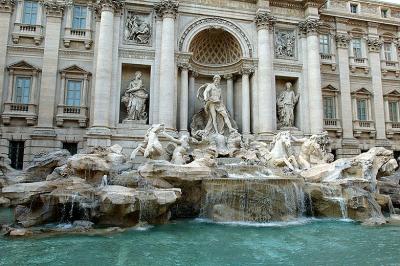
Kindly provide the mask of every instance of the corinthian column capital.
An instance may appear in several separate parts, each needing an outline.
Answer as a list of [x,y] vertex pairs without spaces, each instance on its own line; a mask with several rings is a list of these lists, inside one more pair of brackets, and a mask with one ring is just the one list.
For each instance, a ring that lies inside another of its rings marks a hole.
[[263,29],[267,28],[268,29],[272,29],[274,26],[276,22],[276,18],[271,15],[270,12],[264,11],[260,11],[258,12],[257,13],[254,22],[255,22],[258,29]]
[[179,5],[179,1],[171,0],[161,0],[159,3],[155,4],[154,8],[157,15],[161,17],[171,17],[175,19],[176,15],[178,11]]
[[378,38],[367,38],[367,42],[368,48],[370,52],[377,52],[379,53],[383,44],[383,41]]
[[320,20],[319,19],[311,18],[309,19],[308,19],[299,23],[298,25],[300,30],[303,34],[317,34],[317,32],[321,24]]
[[350,35],[346,33],[337,33],[339,34],[335,35],[335,38],[337,45],[338,48],[345,48],[347,49],[352,38],[351,35]]
[[98,12],[101,12],[103,10],[107,10],[114,11],[122,9],[124,5],[125,1],[123,0],[97,0],[96,4],[96,8]]
[[62,17],[66,5],[64,1],[50,0],[52,1],[42,1],[44,8],[45,6],[46,15],[52,17]]
[[0,0],[0,12],[12,12],[15,5],[15,0]]

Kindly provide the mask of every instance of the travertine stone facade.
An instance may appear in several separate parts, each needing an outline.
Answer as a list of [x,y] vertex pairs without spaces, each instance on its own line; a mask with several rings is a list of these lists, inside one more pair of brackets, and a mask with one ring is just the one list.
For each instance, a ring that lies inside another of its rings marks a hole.
[[[279,130],[288,130],[299,136],[328,131],[337,157],[351,156],[375,146],[384,146],[400,152],[400,5],[386,4],[373,0],[279,0],[67,0],[5,0],[0,2],[0,93],[1,118],[0,153],[28,163],[36,154],[65,147],[72,151],[90,146],[120,144],[130,153],[140,140],[151,124],[162,123],[167,130],[183,134],[190,131],[192,118],[204,105],[195,94],[202,84],[211,82],[214,75],[222,76],[221,87],[226,108],[244,136],[269,141]],[[279,127],[277,99],[289,82],[293,85],[293,92],[298,101],[287,101],[287,110],[294,110],[294,126]],[[139,87],[146,90],[146,99],[139,103],[135,85],[128,89],[138,70],[141,74]],[[146,119],[126,119],[128,109],[135,113],[134,106],[142,106],[140,111]]]

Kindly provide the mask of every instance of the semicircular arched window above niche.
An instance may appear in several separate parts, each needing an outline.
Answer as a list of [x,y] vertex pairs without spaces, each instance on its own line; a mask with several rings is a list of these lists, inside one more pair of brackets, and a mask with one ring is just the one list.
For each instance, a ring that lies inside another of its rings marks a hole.
[[206,66],[223,66],[232,65],[240,61],[243,56],[241,45],[233,35],[226,31],[221,29],[208,29],[202,31],[195,36],[191,42],[189,50],[193,53],[192,59],[195,63]]

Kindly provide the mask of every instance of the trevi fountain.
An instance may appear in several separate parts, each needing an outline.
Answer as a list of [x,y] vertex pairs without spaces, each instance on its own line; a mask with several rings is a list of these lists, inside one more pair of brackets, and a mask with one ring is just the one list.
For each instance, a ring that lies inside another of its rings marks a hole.
[[[2,158],[0,185],[1,220],[0,261],[2,265],[36,264],[129,265],[248,265],[291,264],[355,265],[361,263],[369,264],[394,265],[399,262],[400,206],[400,192],[399,177],[394,173],[398,166],[392,151],[377,146],[353,158],[335,160],[330,150],[330,139],[325,131],[302,139],[293,135],[294,109],[299,97],[293,92],[291,83],[287,83],[277,102],[277,116],[282,128],[269,144],[241,135],[221,96],[220,75],[214,75],[211,83],[204,84],[198,89],[197,98],[204,107],[192,117],[190,133],[177,134],[166,129],[163,124],[153,124],[147,131],[141,143],[128,156],[120,145],[90,148],[72,156],[65,150],[39,154],[25,170],[18,171],[11,168],[7,158]],[[145,120],[148,93],[141,80],[141,72],[136,72],[121,100],[127,109],[127,120]]]

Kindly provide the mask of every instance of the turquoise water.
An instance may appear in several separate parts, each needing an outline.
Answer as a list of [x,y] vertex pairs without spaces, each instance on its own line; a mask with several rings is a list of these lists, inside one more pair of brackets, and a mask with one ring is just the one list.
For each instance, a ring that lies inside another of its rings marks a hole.
[[400,227],[365,227],[351,222],[306,220],[303,224],[268,224],[253,226],[234,224],[217,224],[199,220],[173,222],[167,225],[157,226],[144,230],[130,230],[126,232],[111,235],[99,236],[81,236],[76,235],[12,240],[0,238],[0,265],[140,265],[327,265],[400,265]]

